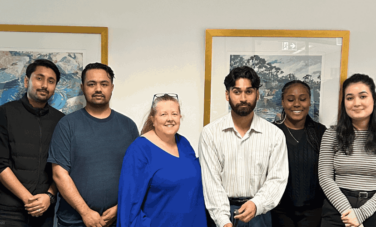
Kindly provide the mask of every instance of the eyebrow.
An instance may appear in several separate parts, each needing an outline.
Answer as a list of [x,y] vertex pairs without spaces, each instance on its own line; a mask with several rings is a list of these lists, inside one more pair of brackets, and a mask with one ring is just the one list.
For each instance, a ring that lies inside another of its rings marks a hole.
[[[358,94],[365,94],[363,93],[367,94],[369,94],[365,91],[361,91],[363,92],[359,92]],[[347,95],[346,93],[346,97],[350,95],[354,95],[352,93],[348,93]]]
[[[43,74],[40,73],[38,74],[35,75],[38,76],[47,77]],[[53,77],[48,77],[46,78],[55,80],[55,78]]]
[[105,83],[103,82],[107,83],[111,83],[110,82],[106,80],[101,81],[89,80],[91,81],[87,81],[87,83],[93,82],[94,83]]
[[[240,90],[242,89],[238,87],[234,87],[231,89],[236,89]],[[246,90],[249,89],[254,88],[252,87],[247,87]]]

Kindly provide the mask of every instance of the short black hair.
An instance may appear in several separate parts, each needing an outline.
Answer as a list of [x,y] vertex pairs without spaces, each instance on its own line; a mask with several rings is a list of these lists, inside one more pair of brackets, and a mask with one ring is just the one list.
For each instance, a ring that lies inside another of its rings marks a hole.
[[311,89],[309,85],[305,82],[300,80],[293,80],[288,82],[283,86],[282,91],[282,98],[281,96],[282,100],[284,96],[286,90],[293,85],[300,84],[304,86],[306,88],[310,98],[311,98]]
[[88,64],[82,72],[81,81],[82,79],[82,84],[84,84],[85,79],[87,71],[93,69],[103,69],[107,73],[111,80],[111,83],[113,83],[114,73],[112,69],[108,66],[104,64],[96,62],[97,63],[92,63]]
[[26,76],[30,79],[31,74],[35,71],[38,66],[41,66],[52,69],[56,75],[56,84],[59,82],[60,78],[60,73],[58,68],[52,61],[45,59],[38,59],[33,62],[34,63],[29,64],[26,70]]
[[257,89],[262,86],[260,84],[260,79],[256,72],[251,68],[247,66],[241,66],[243,67],[238,67],[231,70],[230,72],[226,77],[224,81],[224,85],[225,85],[227,91],[230,91],[230,88],[235,86],[236,80],[238,80],[240,78],[250,79],[252,86],[253,87]]

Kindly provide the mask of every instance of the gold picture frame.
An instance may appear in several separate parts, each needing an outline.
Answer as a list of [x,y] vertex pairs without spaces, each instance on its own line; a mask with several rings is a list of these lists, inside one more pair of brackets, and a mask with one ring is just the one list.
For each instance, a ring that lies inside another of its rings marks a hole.
[[101,37],[101,63],[108,65],[108,27],[98,27],[76,26],[57,26],[35,25],[10,25],[0,24],[0,32],[18,32],[41,33],[63,33],[86,34],[99,34]]
[[[339,67],[338,86],[340,86],[347,77],[350,31],[314,30],[247,30],[225,29],[207,29],[206,32],[205,66],[205,81],[204,104],[204,126],[211,122],[211,113],[212,91],[212,81],[213,59],[213,48],[213,40],[218,37],[230,38],[247,37],[257,39],[275,40],[279,42],[282,40],[290,40],[306,38],[307,40],[314,39],[318,40],[323,38],[332,39],[334,38],[337,42],[340,42],[340,54],[340,62],[338,62]],[[222,98],[224,99],[224,92],[225,90],[222,82],[223,90]],[[223,75],[223,81],[229,70],[226,74]]]
[[99,62],[108,65],[108,27],[62,26],[28,25],[8,25],[0,24],[0,57],[1,61],[0,94],[0,105],[21,98],[25,91],[23,82],[27,65],[38,58],[48,59],[54,62],[63,76],[57,85],[54,94],[49,100],[50,105],[66,114],[76,111],[86,105],[85,99],[80,87],[81,83],[81,74],[84,67],[89,63]]

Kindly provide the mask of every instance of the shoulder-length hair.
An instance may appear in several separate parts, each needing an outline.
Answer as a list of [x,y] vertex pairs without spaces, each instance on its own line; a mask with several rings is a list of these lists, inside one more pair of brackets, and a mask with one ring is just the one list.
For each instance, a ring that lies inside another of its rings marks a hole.
[[361,74],[354,74],[349,78],[344,81],[342,88],[342,93],[341,108],[339,117],[336,129],[336,136],[338,143],[337,147],[335,148],[335,152],[342,151],[347,155],[351,155],[353,151],[353,145],[355,138],[355,134],[354,127],[352,123],[352,119],[348,115],[345,108],[345,91],[347,87],[351,84],[360,82],[368,86],[372,94],[374,105],[372,114],[370,116],[370,120],[368,126],[368,133],[364,149],[367,153],[371,153],[376,154],[376,116],[375,112],[376,104],[376,98],[375,85],[373,79],[367,75]]

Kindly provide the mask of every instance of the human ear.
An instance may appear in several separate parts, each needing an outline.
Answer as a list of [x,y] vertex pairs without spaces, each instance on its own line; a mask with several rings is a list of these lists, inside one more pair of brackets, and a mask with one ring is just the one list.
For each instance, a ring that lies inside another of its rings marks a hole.
[[26,76],[25,75],[24,82],[24,87],[27,88],[28,88],[28,86],[29,78]]

